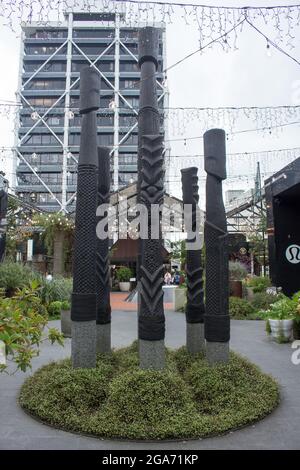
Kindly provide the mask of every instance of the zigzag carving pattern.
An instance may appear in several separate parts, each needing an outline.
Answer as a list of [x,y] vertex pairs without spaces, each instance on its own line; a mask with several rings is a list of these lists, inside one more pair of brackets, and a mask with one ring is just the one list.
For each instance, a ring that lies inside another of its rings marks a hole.
[[[162,255],[162,242],[161,235],[159,239],[153,239],[149,238],[143,241],[141,253],[140,280],[139,338],[149,340],[157,340],[164,339],[165,329],[165,323],[163,303],[163,289],[162,291],[164,269]],[[147,135],[142,137],[140,169],[140,185],[139,202],[145,205],[148,210],[148,221],[149,235],[151,232],[151,214],[150,209],[152,204],[163,204],[164,188],[163,180],[164,176],[163,159],[163,137],[158,134],[156,135]]]
[[163,136],[159,135],[150,135],[146,136],[143,136],[141,150],[141,179],[140,198],[140,202],[147,205],[147,207],[151,204],[158,204],[162,202],[164,194],[164,189],[163,180],[164,176],[163,159]]
[[[196,249],[194,250],[187,250],[186,259],[187,285],[187,294],[186,319],[188,323],[202,323],[204,320],[204,313],[205,309],[204,304],[203,275],[203,271],[201,263],[201,249]],[[191,225],[192,230],[195,234],[196,228],[196,218],[198,207],[199,198],[198,189],[199,189],[198,184],[197,167],[193,167],[182,170],[182,180],[183,202],[185,204],[192,204]],[[195,240],[195,236],[188,232],[188,237],[187,241],[190,242]]]
[[[97,237],[96,244],[96,285],[97,307],[97,313],[96,320],[97,324],[105,324],[110,322],[110,295],[109,272],[109,238],[101,239]],[[98,156],[99,160],[98,177],[97,200],[97,205],[109,203],[110,187],[109,160],[109,153],[107,148],[98,148]],[[107,219],[106,215],[99,217],[98,221]]]

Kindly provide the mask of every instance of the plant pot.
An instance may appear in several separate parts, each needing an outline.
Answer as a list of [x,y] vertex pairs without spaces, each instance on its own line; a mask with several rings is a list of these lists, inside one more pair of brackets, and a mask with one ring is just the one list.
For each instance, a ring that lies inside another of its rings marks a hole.
[[174,301],[174,310],[177,311],[181,311],[184,306],[185,306],[186,302],[186,288],[180,287],[176,287],[174,292],[175,296]]
[[243,296],[243,292],[242,281],[236,280],[230,280],[229,283],[230,296],[242,298]]
[[294,340],[300,340],[300,323],[295,321],[294,319],[293,326],[293,336]]
[[269,322],[271,330],[271,334],[273,338],[280,342],[287,342],[291,339],[293,330],[293,320],[289,319],[283,320],[273,319],[269,319]]
[[61,331],[64,336],[67,337],[71,338],[71,311],[69,310],[61,310]]
[[121,292],[129,292],[130,290],[130,283],[129,281],[127,282],[119,282],[119,287]]

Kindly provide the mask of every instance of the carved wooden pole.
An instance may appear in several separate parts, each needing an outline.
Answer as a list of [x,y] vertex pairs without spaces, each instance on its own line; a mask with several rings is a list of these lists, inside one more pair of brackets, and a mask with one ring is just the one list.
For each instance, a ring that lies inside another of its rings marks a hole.
[[138,180],[139,202],[148,208],[148,238],[140,241],[140,249],[139,286],[140,302],[138,316],[138,328],[140,363],[141,368],[163,369],[165,362],[165,349],[164,345],[165,329],[165,323],[162,286],[163,282],[163,269],[161,228],[159,223],[158,236],[152,238],[151,229],[151,206],[155,204],[162,205],[164,193],[163,142],[163,138],[160,134],[160,122],[157,101],[156,80],[155,76],[158,65],[158,29],[150,27],[139,30],[139,64],[141,71],[139,124],[139,159],[138,166],[139,176]]
[[[204,315],[205,311],[204,304],[203,277],[203,272],[201,260],[201,241],[199,231],[200,214],[198,204],[199,201],[197,167],[189,167],[181,170],[183,201],[185,212],[189,211],[189,223],[187,229],[186,254],[187,292],[186,317],[186,343],[187,349],[190,354],[196,354],[205,350],[204,327]],[[198,217],[198,225],[197,222],[197,215]]]
[[100,105],[100,80],[98,72],[94,68],[86,67],[81,70],[80,77],[80,112],[82,116],[80,151],[78,165],[77,202],[76,206],[73,275],[73,288],[71,314],[72,324],[72,361],[73,367],[81,367],[88,368],[95,367],[96,361],[96,284],[95,269],[96,239],[95,235],[97,195],[97,168],[98,164],[97,145],[97,132],[96,111]]
[[206,211],[205,234],[206,260],[206,300],[205,333],[207,352],[207,358],[210,364],[221,362],[228,362],[229,356],[230,323],[228,302],[229,296],[228,261],[228,239],[226,217],[222,192],[222,180],[226,179],[226,163],[225,132],[221,129],[211,129],[204,134],[204,145],[205,171],[207,172],[206,189]]
[[[96,246],[96,283],[97,305],[96,327],[97,335],[97,352],[103,353],[107,353],[111,352],[111,316],[110,295],[109,272],[109,238],[104,233],[102,238],[97,235]],[[110,156],[108,147],[98,147],[98,182],[97,203],[98,207],[103,204],[109,204],[110,196]],[[105,222],[105,231],[107,234],[108,226],[108,214],[98,217],[98,222]]]

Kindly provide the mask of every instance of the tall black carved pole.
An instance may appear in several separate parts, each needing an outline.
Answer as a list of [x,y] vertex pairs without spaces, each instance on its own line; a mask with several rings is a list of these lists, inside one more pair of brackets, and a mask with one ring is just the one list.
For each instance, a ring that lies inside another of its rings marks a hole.
[[205,336],[207,343],[207,358],[210,364],[221,362],[228,362],[229,356],[230,323],[228,303],[229,293],[228,264],[228,239],[226,217],[222,192],[222,180],[226,180],[226,161],[225,132],[221,129],[211,129],[204,134],[204,146],[205,170],[207,174],[206,187],[206,211],[205,234],[206,262],[206,303],[205,326]]
[[78,165],[77,199],[76,208],[74,252],[73,271],[73,288],[71,314],[72,324],[72,361],[73,367],[95,367],[96,359],[96,284],[95,269],[96,239],[95,235],[97,195],[97,168],[98,164],[97,145],[97,132],[96,111],[100,105],[100,80],[98,72],[92,68],[86,67],[81,70],[80,77],[80,112],[82,116],[80,151]]
[[201,237],[199,232],[200,228],[200,212],[198,204],[199,201],[197,167],[189,167],[181,170],[183,201],[185,209],[185,219],[188,221],[186,247],[186,262],[187,284],[186,324],[186,343],[187,349],[190,354],[196,354],[205,350],[204,327],[204,315],[205,311],[204,304],[203,277],[203,270],[201,260]]
[[165,327],[162,286],[163,282],[163,268],[161,228],[159,223],[159,232],[157,238],[151,235],[151,205],[157,204],[162,206],[164,193],[163,138],[160,134],[160,123],[157,99],[156,81],[155,77],[158,65],[158,55],[159,31],[151,26],[139,30],[139,64],[141,72],[139,123],[139,134],[138,189],[139,193],[138,201],[146,206],[148,210],[148,236],[147,240],[141,240],[139,257],[140,261],[139,274],[139,298],[140,302],[138,316],[138,328],[140,363],[140,368],[147,368],[162,369],[165,364],[165,349],[164,345]]
[[[111,316],[110,295],[109,272],[109,249],[108,226],[108,213],[102,209],[98,222],[102,223],[102,231],[97,233],[96,248],[96,283],[97,305],[96,327],[97,335],[97,352],[103,353],[107,353],[111,352]],[[99,209],[101,205],[108,205],[110,197],[110,155],[108,147],[98,147],[98,183],[97,204]]]

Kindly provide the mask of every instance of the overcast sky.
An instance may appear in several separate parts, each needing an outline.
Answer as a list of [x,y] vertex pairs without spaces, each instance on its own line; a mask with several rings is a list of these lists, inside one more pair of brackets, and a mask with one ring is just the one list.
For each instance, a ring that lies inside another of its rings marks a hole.
[[[267,56],[266,41],[248,26],[245,26],[243,32],[238,35],[238,50],[226,53],[217,45],[184,61],[168,73],[171,107],[190,107],[259,106],[290,105],[300,104],[300,99],[297,103],[297,88],[300,88],[300,66],[271,47],[271,57]],[[299,124],[286,128],[278,133],[264,136],[260,133],[253,132],[235,136],[227,141],[227,152],[249,152],[294,147],[299,146]],[[0,87],[0,99],[15,100],[19,61],[19,38],[7,27],[1,26],[0,35],[0,58],[1,62]],[[198,32],[195,25],[186,26],[183,18],[173,18],[174,23],[167,26],[167,66],[171,65],[198,48]],[[191,155],[203,153],[203,141],[199,139],[190,141],[172,142],[171,155]],[[12,123],[0,116],[0,147],[13,145]],[[179,168],[184,166],[184,159],[172,159],[171,192],[180,197],[180,184],[175,182],[180,174]],[[201,135],[202,130],[197,122],[193,121],[182,128],[183,137],[187,138]],[[228,180],[224,188],[247,189],[251,184],[250,180]],[[235,130],[254,128],[256,124],[248,120],[243,119],[236,123]],[[240,175],[246,175],[250,172],[246,162],[238,160],[237,165]],[[299,51],[300,25],[299,30],[294,32],[296,48],[289,52],[294,56]],[[1,168],[11,177],[11,160],[4,162],[0,159]],[[275,32],[266,25],[263,31],[272,38],[276,36]],[[182,136],[176,129],[173,125],[173,132],[170,136],[171,140]],[[226,5],[225,0],[221,1],[214,0],[205,4]],[[262,5],[268,2],[251,1],[251,5]],[[204,197],[202,181],[200,191],[203,206]],[[287,1],[277,0],[276,5],[284,5]],[[234,5],[243,5],[244,1],[235,0]],[[274,169],[278,170],[278,161],[274,162]],[[268,162],[268,171],[273,169]],[[188,166],[192,163],[189,159]]]

